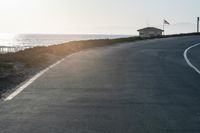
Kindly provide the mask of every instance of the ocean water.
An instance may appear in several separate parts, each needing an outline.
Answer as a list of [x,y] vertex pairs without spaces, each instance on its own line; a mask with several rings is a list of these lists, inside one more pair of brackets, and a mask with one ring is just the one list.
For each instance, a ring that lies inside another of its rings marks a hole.
[[63,35],[53,34],[0,34],[0,52],[3,53],[11,52],[15,52],[29,48],[37,46],[47,46],[59,44],[72,41],[86,40],[103,39],[110,39],[126,37],[131,37],[128,35],[87,35],[69,34],[61,34]]

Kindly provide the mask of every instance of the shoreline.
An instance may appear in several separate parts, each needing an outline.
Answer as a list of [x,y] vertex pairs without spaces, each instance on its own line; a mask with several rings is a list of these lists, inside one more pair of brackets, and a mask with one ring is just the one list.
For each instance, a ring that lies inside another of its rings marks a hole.
[[[7,34],[7,35],[2,33],[1,35],[0,33],[0,45],[1,43],[0,50],[0,54],[11,53],[21,51],[30,48],[41,46],[48,46],[57,45],[70,42],[73,41],[80,41],[98,39],[111,39],[122,38],[133,37],[129,35],[118,35],[112,34],[114,35],[108,34]],[[9,45],[11,44],[17,44],[15,45]],[[29,45],[26,45],[27,44]]]
[[104,39],[94,40],[78,41],[74,41],[61,44],[57,45],[37,47],[32,48],[21,51],[14,53],[0,54],[0,98],[3,98],[11,92],[15,90],[15,88],[19,86],[25,82],[39,72],[63,58],[77,52],[91,48],[114,45],[116,44],[129,42],[133,42],[150,39],[164,38],[173,37],[180,37],[185,36],[200,35],[200,34],[194,33],[190,33],[192,34],[186,34],[172,35],[157,37],[148,38],[134,37],[123,38],[113,39]]

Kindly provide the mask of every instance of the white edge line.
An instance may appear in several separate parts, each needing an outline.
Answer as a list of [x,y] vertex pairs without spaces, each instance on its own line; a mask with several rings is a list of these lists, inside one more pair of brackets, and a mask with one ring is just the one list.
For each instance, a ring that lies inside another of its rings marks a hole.
[[7,97],[3,100],[5,101],[9,101],[11,100],[19,94],[26,88],[30,85],[37,79],[40,77],[49,70],[62,62],[67,58],[68,58],[74,55],[84,51],[87,51],[88,49],[84,50],[82,50],[78,52],[68,55],[62,59],[58,61],[54,64],[41,71],[37,74],[27,81],[21,86],[18,88],[12,93]]
[[[30,79],[24,84],[17,89],[15,90],[17,91],[15,91],[6,98],[5,97],[4,101],[9,101],[11,100],[24,90],[26,88],[30,85],[37,79],[40,77],[49,70],[59,64],[64,61],[65,58],[62,59],[58,61],[54,64],[43,70],[34,76]],[[200,70],[197,69],[190,61],[187,56],[188,51],[193,48],[199,45],[200,45],[200,43],[199,43],[197,44],[196,44],[192,46],[191,46],[184,51],[184,57],[188,65],[192,68],[199,74],[200,74]],[[75,55],[73,54],[78,54],[76,53],[66,56],[69,57]]]
[[[10,101],[11,100],[24,90],[26,88],[30,85],[37,79],[40,77],[49,70],[59,64],[65,60],[65,58],[62,59],[58,61],[54,64],[41,71],[30,79],[25,83],[14,91],[14,92],[4,99],[4,101]],[[78,54],[76,53],[66,56],[66,58],[69,57],[73,56],[74,54]]]
[[200,74],[200,70],[197,70],[199,69],[195,67],[188,58],[187,54],[188,52],[188,51],[197,46],[200,45],[200,43],[193,45],[188,48],[184,51],[184,57],[188,65],[193,69],[199,74]]

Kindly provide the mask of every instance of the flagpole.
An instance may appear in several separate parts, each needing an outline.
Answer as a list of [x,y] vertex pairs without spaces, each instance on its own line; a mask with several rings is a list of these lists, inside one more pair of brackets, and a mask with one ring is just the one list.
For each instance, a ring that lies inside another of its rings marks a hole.
[[165,33],[165,23],[163,19],[163,36]]

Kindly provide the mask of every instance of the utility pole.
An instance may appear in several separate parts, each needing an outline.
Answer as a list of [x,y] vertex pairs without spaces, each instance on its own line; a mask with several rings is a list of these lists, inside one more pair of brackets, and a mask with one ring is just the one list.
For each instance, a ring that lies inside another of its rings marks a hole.
[[199,33],[199,24],[200,18],[198,16],[197,18],[197,33]]

